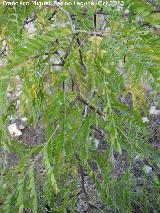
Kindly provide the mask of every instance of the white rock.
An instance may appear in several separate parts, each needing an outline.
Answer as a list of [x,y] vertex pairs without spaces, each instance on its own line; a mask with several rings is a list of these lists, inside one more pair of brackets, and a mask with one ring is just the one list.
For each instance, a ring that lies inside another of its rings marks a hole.
[[60,49],[61,50],[58,50],[59,55],[64,56],[65,54],[65,52],[64,51]]
[[24,116],[22,119],[23,122],[26,122],[27,120],[26,116],[25,118]]
[[136,155],[134,160],[139,160],[140,158],[140,156],[138,155]]
[[95,144],[97,148],[98,148],[100,141],[97,139],[95,139]]
[[149,109],[149,114],[152,115],[159,115],[160,114],[160,110],[157,110],[155,106],[151,106],[150,111]]
[[36,29],[34,23],[31,22],[29,23],[24,26],[28,32],[28,34],[32,34],[36,32]]
[[16,80],[20,81],[20,78],[17,74],[15,77]]
[[120,60],[117,68],[118,68],[118,70],[120,74],[124,74],[125,73],[124,62],[123,60]]
[[152,169],[150,166],[144,165],[143,169],[146,174],[147,174],[151,173]]
[[11,97],[11,93],[9,92],[7,92],[7,98],[10,98]]
[[62,27],[62,28],[66,26],[66,23],[62,21],[57,21],[54,23],[54,27]]
[[17,137],[22,135],[22,134],[21,130],[17,127],[16,123],[14,123],[12,124],[7,127],[10,134],[13,136]]
[[149,122],[149,119],[147,117],[143,117],[141,118],[143,122],[143,123],[148,122]]
[[17,106],[21,105],[20,104],[20,100],[17,100]]
[[125,16],[129,15],[129,10],[127,8],[124,12],[124,15],[127,15]]
[[21,125],[20,123],[19,128],[21,130],[25,129],[25,127],[22,123]]
[[136,17],[136,22],[139,23],[143,21],[143,19],[139,16]]

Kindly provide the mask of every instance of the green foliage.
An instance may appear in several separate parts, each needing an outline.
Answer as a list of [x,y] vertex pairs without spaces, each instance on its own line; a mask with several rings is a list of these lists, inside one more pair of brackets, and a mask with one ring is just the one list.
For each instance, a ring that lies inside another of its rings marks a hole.
[[[160,88],[159,58],[160,53],[159,46],[159,34],[152,31],[147,25],[154,27],[160,23],[159,13],[154,13],[154,6],[143,1],[126,1],[121,11],[114,7],[104,7],[102,13],[106,14],[107,24],[107,31],[101,30],[101,18],[98,19],[100,11],[99,7],[88,6],[87,9],[79,6],[45,6],[39,8],[32,4],[28,6],[0,6],[0,27],[1,31],[0,42],[1,53],[0,88],[0,126],[1,148],[4,155],[2,162],[2,178],[1,185],[2,197],[0,201],[3,205],[2,212],[23,212],[25,208],[30,210],[34,213],[39,212],[44,212],[47,204],[53,212],[66,212],[68,208],[75,213],[76,200],[79,190],[77,184],[81,167],[95,184],[97,192],[106,207],[105,213],[111,208],[117,212],[132,212],[136,203],[141,206],[143,212],[149,211],[148,194],[145,187],[138,194],[132,190],[136,187],[136,181],[131,172],[131,167],[126,168],[123,175],[118,179],[115,174],[115,155],[122,156],[126,153],[129,164],[138,154],[143,159],[149,159],[157,164],[159,163],[159,151],[152,146],[145,143],[148,136],[147,130],[148,124],[142,122],[142,116],[149,117],[146,94],[152,91],[149,99],[154,102]],[[40,145],[28,146],[12,139],[7,136],[6,127],[12,114],[16,115],[15,99],[11,103],[6,96],[9,87],[15,93],[17,85],[16,76],[20,78],[21,93],[19,98],[20,102],[20,115],[28,118],[28,125],[32,125],[36,128],[40,117],[45,133],[45,142]],[[157,191],[158,179],[155,174],[153,183],[155,212],[158,211]],[[7,155],[13,152],[19,157],[19,161],[16,165],[8,166]],[[102,152],[96,148],[95,141],[101,137],[106,147]],[[34,24],[36,31],[30,34],[26,31],[27,21]],[[121,61],[123,65],[122,70],[118,68]],[[128,16],[124,15],[126,10],[130,10]],[[138,16],[142,17],[140,21],[136,21]],[[39,166],[42,167],[42,173],[38,170]],[[97,169],[91,165],[94,161]],[[96,13],[97,19],[95,24],[94,18]],[[146,83],[150,91],[146,91]]]
[[31,165],[29,172],[29,185],[28,189],[30,190],[30,198],[32,202],[31,208],[32,206],[32,211],[36,213],[37,211],[37,198],[35,186],[34,175],[34,165]]

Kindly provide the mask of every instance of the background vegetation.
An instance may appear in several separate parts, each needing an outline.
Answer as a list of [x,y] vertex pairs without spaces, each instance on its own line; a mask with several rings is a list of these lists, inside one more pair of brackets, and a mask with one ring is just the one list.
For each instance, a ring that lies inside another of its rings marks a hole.
[[[0,6],[0,27],[1,31],[0,44],[1,52],[0,91],[0,132],[2,160],[1,179],[1,212],[127,212],[156,212],[160,209],[158,196],[159,190],[158,172],[159,168],[159,146],[149,142],[153,123],[157,125],[159,117],[149,114],[150,107],[158,106],[160,79],[159,67],[160,63],[159,33],[160,15],[158,2],[138,0],[124,0],[124,7],[114,6],[69,6],[59,5],[39,7],[33,4],[26,6]],[[27,125],[35,130],[39,129],[44,132],[44,141],[33,144],[28,144],[8,134],[7,126],[23,117],[27,117]],[[81,193],[87,207],[86,210],[78,210],[77,198]],[[94,191],[90,195],[87,185],[86,176],[94,187]],[[135,163],[137,159],[141,169],[136,170]],[[12,158],[13,152],[16,156],[16,163]],[[150,172],[146,169],[150,168],[154,171]],[[124,172],[119,173],[122,167]]]

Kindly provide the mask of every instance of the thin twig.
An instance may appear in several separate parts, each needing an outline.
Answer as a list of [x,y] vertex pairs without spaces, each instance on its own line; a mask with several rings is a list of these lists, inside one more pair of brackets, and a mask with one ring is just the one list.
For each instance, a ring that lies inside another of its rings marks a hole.
[[91,109],[95,111],[98,115],[105,117],[105,116],[104,112],[100,110],[95,106],[91,105],[86,98],[84,98],[80,91],[79,85],[78,84],[72,71],[70,69],[69,73],[71,77],[71,78],[73,81],[76,89],[77,95],[77,99],[81,102],[86,105]]
[[93,27],[94,31],[96,31],[97,25],[97,18],[96,13],[94,13],[93,18]]
[[88,207],[89,208],[90,208],[89,203],[89,197],[86,191],[85,186],[84,172],[83,168],[81,164],[79,155],[78,155],[76,151],[76,155],[75,155],[78,162],[79,168],[79,172],[81,180],[81,185],[82,191],[85,197]]
[[6,53],[6,48],[4,48],[2,52],[1,51],[0,56],[3,55],[5,55],[6,57],[5,51]]
[[79,172],[81,179],[81,188],[83,193],[85,197],[86,203],[87,201],[88,210],[92,209],[90,208],[94,209],[92,208],[98,209],[101,213],[101,209],[96,205],[90,202],[90,199],[85,187],[84,171],[83,167],[82,167],[80,158],[78,154],[76,152],[76,158],[78,162],[79,166]]
[[88,204],[89,198],[89,197],[86,191],[85,187],[85,183],[84,174],[83,168],[80,164],[79,169],[79,171],[81,179],[81,183],[82,191],[84,195],[87,202]]
[[77,39],[77,43],[79,48],[78,51],[79,49],[80,62],[79,61],[81,68],[83,76],[84,75],[86,75],[87,69],[84,63],[82,53],[80,46],[81,46],[80,38],[79,37],[77,33],[76,35]]
[[75,27],[72,20],[70,13],[63,9],[62,7],[58,6],[59,10],[61,10],[68,18],[72,31],[75,32]]
[[96,109],[98,108],[90,104],[89,103],[81,94],[79,97],[78,95],[78,100],[89,107],[91,109],[97,113],[99,115],[105,117],[105,116],[104,112],[98,109]]
[[52,66],[59,66],[63,67],[65,64],[66,60],[68,57],[72,47],[75,36],[74,34],[69,45],[66,50],[65,54],[63,58],[61,58],[61,63],[56,64],[52,64]]
[[70,13],[63,9],[62,7],[58,6],[57,6],[68,18],[69,23],[71,27],[73,34],[82,33],[91,35],[95,36],[99,36],[104,37],[105,35],[103,34],[107,32],[105,31],[101,31],[97,32],[95,31],[91,32],[83,30],[76,30],[75,28],[75,24],[74,26],[72,18],[70,14]]
[[36,14],[32,19],[28,20],[28,16],[24,21],[23,26],[24,26],[30,23],[35,21],[37,18]]
[[57,11],[57,10],[56,8],[48,19],[50,22],[52,18],[56,15]]

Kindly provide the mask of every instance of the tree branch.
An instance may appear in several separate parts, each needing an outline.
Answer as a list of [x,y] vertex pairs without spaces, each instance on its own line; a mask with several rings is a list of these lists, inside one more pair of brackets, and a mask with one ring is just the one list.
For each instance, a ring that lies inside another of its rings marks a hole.
[[24,19],[23,27],[28,24],[35,21],[37,18],[36,14],[32,19],[28,20],[28,17],[26,17],[25,21]]
[[75,40],[75,36],[74,34],[69,45],[66,50],[65,54],[63,58],[59,58],[61,59],[61,63],[57,64],[52,64],[52,66],[59,66],[63,67],[65,64],[67,57],[68,57],[71,50],[71,48],[73,44],[74,38]]
[[79,49],[78,48],[80,57],[80,63],[79,61],[81,68],[83,76],[84,75],[86,75],[87,71],[86,67],[83,61],[83,59],[82,52],[80,47],[81,45],[80,39],[78,35],[79,34],[76,34],[77,40],[77,42]]
[[91,109],[97,113],[99,115],[105,117],[105,116],[104,112],[98,109],[97,107],[90,104],[89,104],[88,100],[85,99],[82,95],[80,91],[79,86],[74,76],[73,72],[69,71],[69,73],[71,77],[71,78],[73,81],[76,89],[77,95],[77,99],[82,103],[86,105]]
[[104,112],[98,109],[96,109],[98,108],[94,106],[89,104],[89,102],[84,98],[80,95],[79,97],[78,95],[78,100],[89,107],[91,109],[97,113],[99,115],[103,117],[105,117],[105,116]]

